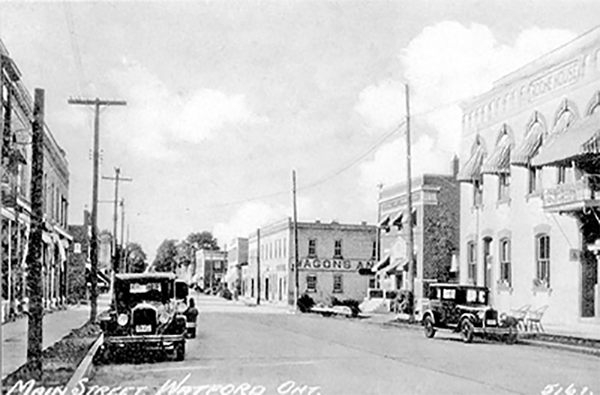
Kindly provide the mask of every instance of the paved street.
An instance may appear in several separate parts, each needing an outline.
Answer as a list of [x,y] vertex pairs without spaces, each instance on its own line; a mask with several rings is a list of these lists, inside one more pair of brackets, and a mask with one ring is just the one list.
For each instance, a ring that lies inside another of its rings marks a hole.
[[[386,327],[353,320],[289,314],[286,310],[270,309],[267,314],[259,307],[248,307],[201,296],[198,301],[201,312],[200,318],[199,337],[188,341],[185,362],[164,361],[157,363],[122,363],[98,367],[89,385],[148,387],[148,392],[153,393],[166,383],[176,381],[192,386],[231,385],[219,388],[224,393],[306,394],[310,393],[333,394],[510,394],[540,394],[548,384],[558,384],[566,388],[572,383],[579,394],[586,386],[593,393],[600,394],[600,359],[596,357],[542,348],[479,341],[472,344],[463,344],[458,337],[448,333],[438,333],[434,340],[426,339],[420,330]],[[199,394],[220,392],[218,387],[197,388]]]

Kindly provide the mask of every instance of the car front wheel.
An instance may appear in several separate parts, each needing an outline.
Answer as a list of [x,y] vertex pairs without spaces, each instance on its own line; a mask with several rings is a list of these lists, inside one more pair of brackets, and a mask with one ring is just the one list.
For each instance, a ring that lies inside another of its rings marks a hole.
[[461,324],[461,336],[464,342],[467,343],[471,343],[473,339],[474,335],[474,327],[470,320],[468,319],[464,319]]
[[175,360],[178,361],[183,361],[185,357],[185,342],[183,341],[176,343],[175,348]]
[[428,338],[433,338],[436,332],[434,327],[432,318],[430,316],[426,316],[424,320],[424,324],[425,336]]

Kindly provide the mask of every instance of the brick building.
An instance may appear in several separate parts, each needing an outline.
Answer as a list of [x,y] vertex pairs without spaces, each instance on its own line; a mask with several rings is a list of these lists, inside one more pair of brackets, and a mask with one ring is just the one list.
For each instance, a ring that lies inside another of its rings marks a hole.
[[413,247],[415,267],[414,286],[416,306],[416,314],[420,313],[420,308],[427,284],[434,282],[447,282],[455,279],[451,266],[453,257],[458,254],[459,242],[460,190],[455,175],[425,174],[411,180],[412,188],[412,216],[407,213],[407,184],[403,183],[384,188],[380,191],[378,205],[381,244],[379,261],[375,267],[377,288],[384,290],[396,290],[409,289],[407,278],[408,270],[407,247],[408,225],[412,223],[414,243]]
[[196,252],[196,271],[194,275],[195,281],[199,286],[201,288],[205,290],[214,290],[220,288],[224,282],[227,271],[227,251],[201,249]]
[[600,85],[600,29],[596,29],[496,81],[492,90],[472,99],[463,105],[463,132],[461,146],[461,236],[460,281],[491,287],[491,303],[503,311],[529,306],[533,309],[545,309],[544,323],[557,325],[600,324],[600,290],[598,286],[598,265],[593,246],[600,237],[599,187]]

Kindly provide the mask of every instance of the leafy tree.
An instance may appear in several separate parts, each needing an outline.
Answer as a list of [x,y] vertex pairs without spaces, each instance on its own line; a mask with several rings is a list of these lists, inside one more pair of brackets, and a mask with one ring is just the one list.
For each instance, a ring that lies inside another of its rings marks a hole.
[[147,265],[146,262],[147,257],[141,246],[137,243],[128,243],[125,250],[126,258],[126,267],[128,272],[135,273],[141,273],[145,271]]
[[213,236],[211,232],[205,231],[200,232],[191,233],[186,237],[185,243],[197,249],[214,250],[220,250],[217,239]]
[[160,272],[173,272],[176,266],[177,262],[178,253],[177,246],[177,241],[172,239],[167,239],[162,242],[157,251],[155,260],[152,265],[154,270]]

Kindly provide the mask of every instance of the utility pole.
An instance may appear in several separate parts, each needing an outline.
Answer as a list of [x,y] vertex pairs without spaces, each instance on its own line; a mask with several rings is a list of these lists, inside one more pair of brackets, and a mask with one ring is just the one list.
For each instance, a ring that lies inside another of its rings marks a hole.
[[28,276],[27,286],[29,302],[27,358],[32,367],[32,379],[41,380],[42,368],[43,313],[42,298],[42,265],[41,261],[42,253],[42,244],[43,220],[44,211],[43,206],[43,187],[44,171],[43,167],[44,157],[43,147],[44,137],[44,90],[35,88],[34,101],[34,117],[32,126],[31,205],[32,210],[30,239],[27,258]]
[[105,180],[111,180],[115,181],[115,195],[113,203],[114,203],[113,224],[113,268],[111,278],[111,282],[114,282],[114,274],[121,271],[120,265],[119,252],[119,246],[117,234],[118,213],[119,195],[118,193],[119,189],[119,181],[134,181],[130,178],[120,177],[120,168],[116,167],[115,170],[115,177],[101,177]]
[[90,307],[90,321],[95,323],[97,314],[97,282],[98,260],[98,231],[97,227],[98,213],[98,184],[99,162],[99,122],[100,106],[122,105],[126,105],[126,101],[93,99],[83,99],[77,98],[68,100],[68,104],[94,106],[95,111],[94,130],[93,170],[92,207],[91,219],[92,223],[90,247],[91,268],[90,279],[91,284]]
[[261,276],[260,267],[261,256],[260,252],[261,250],[260,235],[260,229],[257,229],[257,305],[260,305],[261,280]]
[[293,191],[293,214],[294,248],[294,280],[295,284],[294,293],[294,298],[295,308],[298,313],[299,287],[299,261],[298,256],[299,252],[298,243],[297,211],[296,198],[296,173],[294,169],[292,173]]
[[125,243],[124,227],[125,223],[125,205],[123,197],[120,202],[121,210],[121,244],[123,252],[123,256],[121,258],[122,265],[124,269],[125,272],[128,272],[127,257],[127,247]]
[[414,284],[415,264],[414,260],[413,243],[414,245],[413,236],[412,199],[411,161],[411,149],[410,126],[409,84],[405,84],[406,102],[406,138],[407,182],[407,199],[408,235],[407,246],[408,268],[409,269],[408,276],[409,290],[412,297],[412,303],[409,316],[410,322],[414,321],[415,290]]
[[[4,56],[0,53],[0,131],[2,132],[0,137],[0,159],[2,158],[4,129],[4,75],[3,60]],[[2,375],[2,358],[3,336],[2,329],[4,318],[3,316],[0,316],[0,378]],[[3,264],[0,264],[0,290],[4,289],[4,285],[2,283],[3,276],[2,269]],[[2,179],[3,168],[0,163],[0,179]],[[2,248],[0,248],[0,263],[3,262],[2,257]],[[2,383],[0,379],[0,395],[1,395],[3,391],[2,387]],[[2,200],[0,197],[0,214],[2,210]],[[0,235],[2,232],[1,226],[3,221],[0,221]],[[2,296],[0,293],[0,300],[2,300]]]

